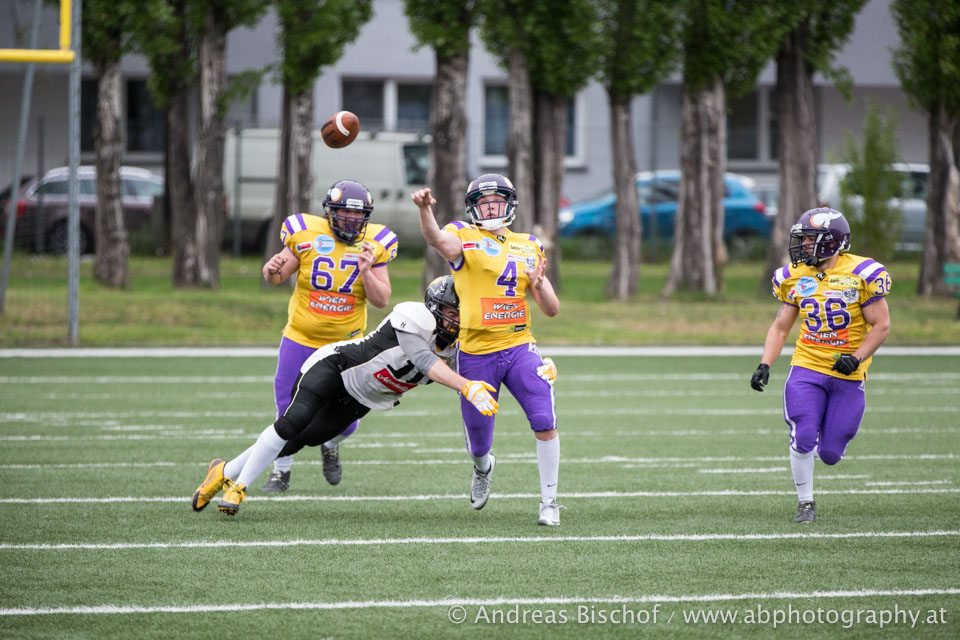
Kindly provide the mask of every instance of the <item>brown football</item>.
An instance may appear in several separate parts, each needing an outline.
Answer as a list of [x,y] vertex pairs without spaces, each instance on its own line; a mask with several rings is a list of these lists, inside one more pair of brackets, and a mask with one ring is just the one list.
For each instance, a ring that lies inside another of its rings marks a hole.
[[326,120],[322,126],[321,131],[322,138],[326,145],[332,148],[342,148],[352,143],[357,136],[360,130],[360,125],[358,117],[353,113],[349,111],[339,111]]

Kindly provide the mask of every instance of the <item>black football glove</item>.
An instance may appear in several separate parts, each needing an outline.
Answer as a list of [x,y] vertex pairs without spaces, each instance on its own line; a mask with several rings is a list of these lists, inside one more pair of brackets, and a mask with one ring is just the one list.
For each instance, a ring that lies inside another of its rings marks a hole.
[[860,364],[860,360],[852,354],[843,354],[833,364],[832,369],[844,375],[851,375],[857,370]]
[[762,363],[760,363],[752,376],[750,384],[753,389],[759,392],[762,392],[769,381],[769,365]]

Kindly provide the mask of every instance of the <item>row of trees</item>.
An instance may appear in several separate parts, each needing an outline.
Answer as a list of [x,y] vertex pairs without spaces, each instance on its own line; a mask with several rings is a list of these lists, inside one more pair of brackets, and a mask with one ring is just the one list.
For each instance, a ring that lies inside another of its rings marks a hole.
[[[723,243],[722,179],[726,166],[726,99],[754,89],[758,74],[770,60],[776,60],[780,202],[765,273],[786,261],[786,236],[796,215],[814,203],[817,142],[812,80],[816,71],[849,88],[842,71],[833,67],[834,54],[848,38],[865,0],[814,0],[802,3],[753,0],[403,0],[416,42],[434,49],[436,70],[431,117],[433,171],[430,179],[441,210],[459,210],[466,181],[466,85],[471,33],[475,31],[508,72],[510,105],[509,172],[526,204],[518,214],[517,229],[535,228],[556,256],[556,219],[562,187],[568,101],[593,78],[608,90],[618,233],[608,294],[622,299],[634,294],[640,272],[641,233],[633,177],[636,172],[631,102],[676,72],[683,75],[681,190],[674,251],[665,295],[682,288],[714,294],[722,289],[726,254]],[[99,187],[97,279],[116,286],[126,285],[126,240],[118,205],[119,129],[119,59],[127,51],[143,52],[151,66],[151,91],[168,113],[167,178],[175,285],[216,287],[224,202],[222,171],[225,110],[232,96],[259,81],[265,69],[228,88],[224,70],[226,34],[235,27],[257,23],[268,5],[252,0],[85,0],[83,53],[101,77],[97,145]],[[957,200],[960,181],[960,69],[957,65],[960,7],[934,0],[894,0],[893,9],[903,43],[896,55],[896,70],[909,97],[929,114],[931,176],[927,244],[919,288],[925,294],[942,290],[942,263],[960,260],[960,213]],[[313,84],[323,68],[336,62],[372,14],[371,0],[274,0],[279,23],[277,47],[282,58],[273,69],[284,87],[281,142],[274,226],[294,209],[309,210]],[[191,159],[188,138],[189,95],[196,85],[200,90],[200,121],[196,157]],[[444,270],[440,261],[428,261],[425,278]]]

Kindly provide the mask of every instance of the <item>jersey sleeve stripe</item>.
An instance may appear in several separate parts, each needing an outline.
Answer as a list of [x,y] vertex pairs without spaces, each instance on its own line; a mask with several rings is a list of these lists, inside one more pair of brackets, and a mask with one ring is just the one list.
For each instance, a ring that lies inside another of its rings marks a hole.
[[453,271],[459,271],[464,266],[465,262],[464,256],[461,256],[457,261],[453,262],[447,261]]
[[293,226],[290,223],[291,218],[286,218],[288,219],[284,220],[283,226],[289,236],[294,234]]
[[393,245],[397,243],[398,239],[395,233],[394,234],[391,230],[388,235],[382,240],[378,238],[385,250],[389,250]]
[[883,298],[885,296],[881,296],[877,295],[879,296],[874,296],[860,304],[860,308],[864,308]]
[[780,287],[785,280],[789,277],[789,269],[785,266],[780,269],[776,270],[772,278],[772,281],[775,287]]
[[877,264],[875,260],[871,259],[867,259],[859,264],[853,271],[853,275],[861,275],[861,277],[866,277],[860,274],[872,265]]
[[385,227],[374,237],[374,240],[382,244],[385,244],[384,239],[389,235],[393,233],[389,228]]
[[459,229],[463,229],[467,227],[467,223],[460,221],[453,221],[449,224],[452,224],[455,228]]

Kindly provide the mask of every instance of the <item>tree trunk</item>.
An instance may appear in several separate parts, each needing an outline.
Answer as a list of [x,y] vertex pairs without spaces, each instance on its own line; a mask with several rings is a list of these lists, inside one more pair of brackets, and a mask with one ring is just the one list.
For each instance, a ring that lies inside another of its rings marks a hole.
[[682,134],[680,198],[675,223],[675,242],[668,279],[662,294],[670,297],[678,288],[715,295],[719,292],[722,282],[722,267],[726,260],[726,253],[722,242],[723,224],[722,204],[726,149],[725,90],[721,80],[716,77],[709,86],[695,90],[685,85],[682,109]]
[[788,261],[788,239],[791,226],[802,213],[816,206],[816,176],[817,136],[812,71],[804,59],[808,43],[808,23],[804,21],[788,35],[777,56],[776,110],[778,125],[778,148],[779,182],[778,213],[773,222],[765,269],[760,284],[762,292],[769,292],[771,274]]
[[536,194],[534,184],[534,170],[532,134],[534,130],[533,119],[533,101],[528,67],[526,57],[519,48],[512,48],[509,55],[509,82],[510,128],[508,141],[509,177],[517,190],[519,202],[516,219],[513,226],[518,229],[532,229],[536,212]]
[[268,259],[282,249],[280,242],[280,226],[287,217],[293,213],[293,201],[290,194],[294,192],[290,186],[297,182],[298,176],[292,171],[293,163],[292,148],[293,130],[296,125],[296,120],[293,116],[293,106],[295,99],[288,88],[284,85],[282,100],[280,137],[279,141],[277,177],[275,185],[274,206],[272,220],[268,234],[264,244],[264,260]]
[[636,184],[636,165],[630,106],[630,98],[617,98],[608,94],[609,97],[615,190],[616,194],[616,240],[613,259],[613,267],[607,287],[607,295],[624,301],[636,292],[640,266],[642,233],[640,222],[638,198]]
[[568,106],[568,97],[536,92],[535,98],[537,139],[536,144],[536,161],[537,207],[533,233],[539,237],[550,257],[547,274],[556,289],[560,288],[559,266],[561,261],[560,248],[556,241],[557,221],[560,196],[563,187],[564,165],[566,142]]
[[927,202],[926,234],[917,289],[918,294],[926,296],[934,294],[949,294],[950,290],[944,283],[943,264],[950,262],[955,263],[960,262],[960,165],[960,116],[948,112],[942,106],[928,112],[929,158],[930,169]]
[[313,182],[312,168],[313,138],[314,113],[313,84],[308,89],[295,95],[293,101],[293,113],[296,125],[291,140],[296,171],[297,190],[291,189],[290,201],[297,203],[297,212],[310,212],[312,204]]
[[188,138],[188,108],[189,88],[181,88],[171,99],[167,114],[167,125],[169,140],[169,152],[166,179],[170,195],[171,238],[173,258],[173,283],[175,287],[186,287],[194,284],[193,276],[196,272],[198,253],[195,239],[196,215],[192,200],[193,188],[190,167],[190,150]]
[[[466,173],[466,115],[465,110],[467,69],[469,60],[469,49],[461,53],[450,56],[441,51],[436,52],[436,81],[431,118],[432,131],[431,152],[432,156],[430,184],[437,203],[433,208],[441,227],[449,221],[463,219],[465,209],[464,198],[468,180]],[[424,275],[424,285],[434,278],[449,273],[449,267],[437,252],[427,248]]]
[[195,186],[196,226],[195,230],[198,255],[195,272],[191,277],[193,284],[214,289],[219,288],[219,256],[226,213],[224,206],[223,167],[225,127],[221,103],[226,83],[225,57],[226,53],[226,25],[212,6],[207,8],[204,28],[200,41],[200,88],[201,118],[197,156]]
[[124,288],[128,286],[128,259],[130,250],[121,201],[120,169],[122,154],[122,140],[120,123],[121,77],[119,59],[100,62],[96,65],[98,76],[98,125],[96,133],[97,201],[95,220],[96,230],[94,276],[97,282],[111,287]]

